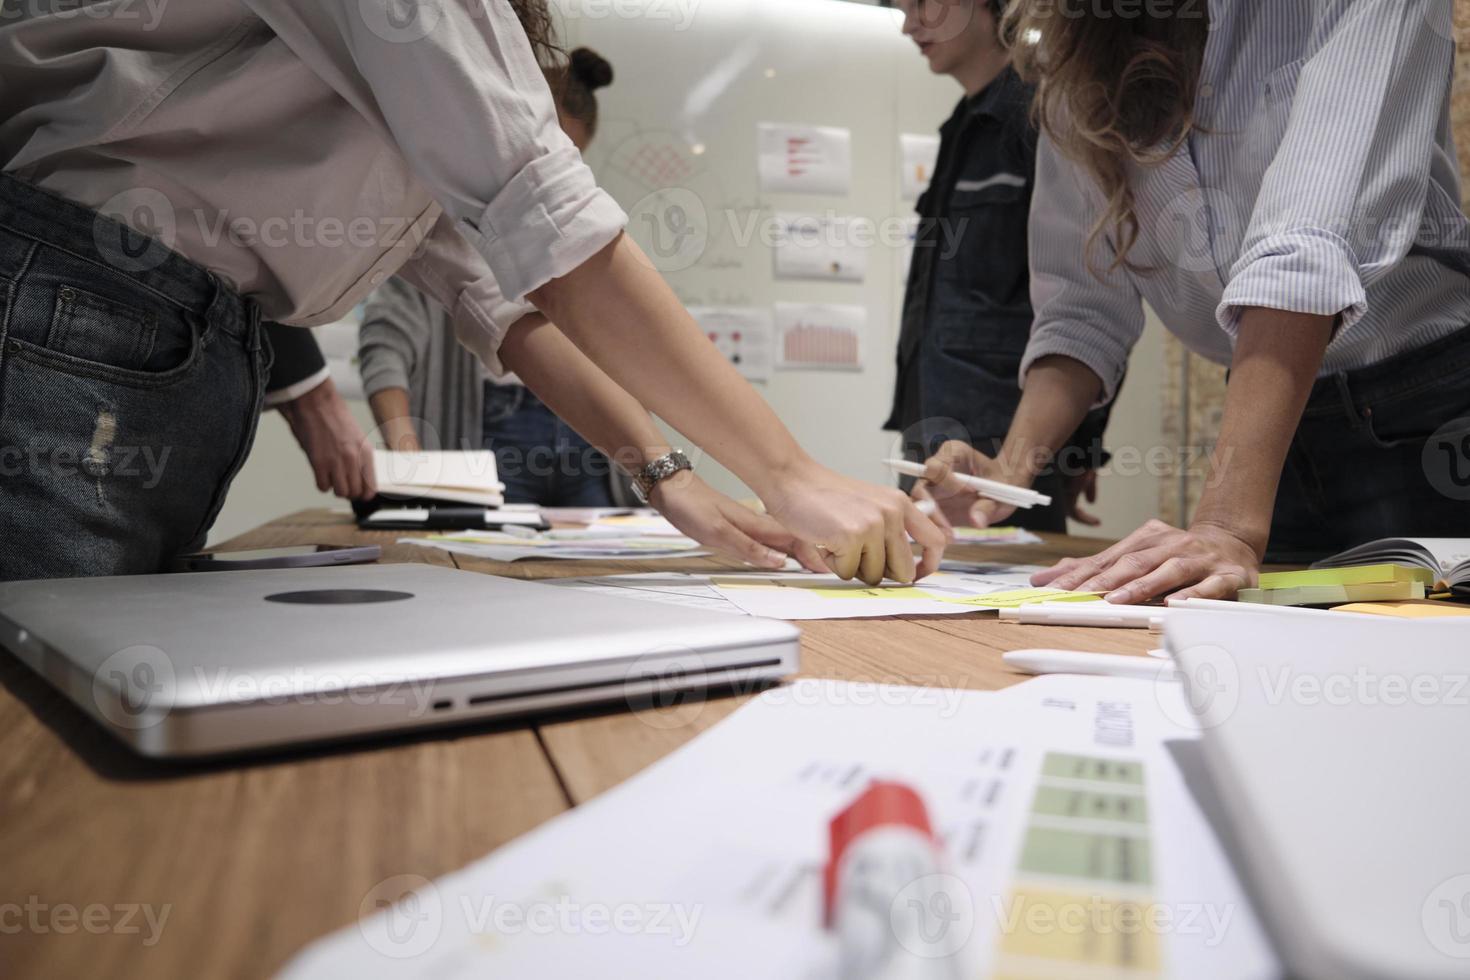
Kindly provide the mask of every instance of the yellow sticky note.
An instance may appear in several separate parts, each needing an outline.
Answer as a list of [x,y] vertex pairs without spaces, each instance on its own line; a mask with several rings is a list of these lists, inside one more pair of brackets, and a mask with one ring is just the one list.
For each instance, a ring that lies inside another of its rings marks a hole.
[[1465,617],[1470,616],[1470,605],[1426,599],[1416,600],[1353,603],[1334,607],[1332,611],[1343,612],[1351,612],[1405,618],[1424,618]]
[[943,598],[938,601],[968,606],[991,609],[1015,608],[1021,605],[1046,602],[1100,601],[1101,593],[1088,592],[1082,593],[1046,588],[1031,588],[998,592],[979,596],[959,598]]

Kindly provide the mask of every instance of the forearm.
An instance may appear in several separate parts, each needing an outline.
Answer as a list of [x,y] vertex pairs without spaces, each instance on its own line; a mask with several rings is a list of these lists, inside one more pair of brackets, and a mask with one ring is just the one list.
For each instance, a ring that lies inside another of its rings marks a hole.
[[567,336],[541,316],[527,316],[512,326],[500,349],[501,359],[546,405],[591,444],[618,463],[626,472],[633,473],[671,449],[647,410],[594,363]]
[[529,296],[532,302],[617,385],[732,470],[762,497],[777,491],[782,479],[812,462],[766,403],[705,337],[635,243],[625,234],[566,277],[550,282]]
[[412,424],[411,411],[408,391],[402,388],[393,387],[383,389],[372,394],[368,400],[375,420],[380,428],[385,443],[390,449],[408,451],[420,449],[417,435]]
[[1211,474],[1192,523],[1221,526],[1263,555],[1267,541],[1276,494],[1285,459],[1333,330],[1334,318],[1256,308],[1246,311],[1241,321],[1227,394],[1221,431],[1211,462]]
[[1087,415],[1102,389],[1102,382],[1094,372],[1080,361],[1064,356],[1056,355],[1041,358],[1031,366],[1017,411],[1001,451],[998,461],[1007,479],[1026,486],[1049,465],[1055,454],[1071,438]]

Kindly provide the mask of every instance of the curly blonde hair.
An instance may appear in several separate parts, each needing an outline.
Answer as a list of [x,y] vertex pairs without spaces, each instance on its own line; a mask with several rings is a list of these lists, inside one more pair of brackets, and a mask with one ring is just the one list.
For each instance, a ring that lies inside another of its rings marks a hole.
[[1063,154],[1083,167],[1097,182],[1106,207],[1090,230],[1085,251],[1088,270],[1099,276],[1093,257],[1100,239],[1110,236],[1114,254],[1108,273],[1122,267],[1140,270],[1128,257],[1140,234],[1133,191],[1128,180],[1128,164],[1154,166],[1172,157],[1199,126],[1193,114],[1210,23],[1203,2],[1170,5],[1168,15],[1160,16],[1152,4],[1147,13],[1134,7],[1132,17],[1099,9],[1096,0],[1013,0],[1004,19],[1003,36],[1010,45],[1017,70],[1038,87],[1035,108],[1041,126]]

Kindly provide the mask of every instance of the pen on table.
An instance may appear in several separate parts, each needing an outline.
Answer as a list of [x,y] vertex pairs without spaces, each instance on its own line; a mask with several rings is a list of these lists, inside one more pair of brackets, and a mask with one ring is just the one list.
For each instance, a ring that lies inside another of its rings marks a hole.
[[1281,606],[1267,604],[1191,597],[1182,599],[1166,599],[1167,608],[1173,610],[1182,609],[1230,611],[1248,613],[1278,613],[1290,615],[1316,615],[1332,611],[1295,606]]
[[1117,605],[1102,603],[1034,603],[1011,609],[1002,609],[999,613],[1000,620],[1030,625],[1047,625],[1116,628],[1157,629],[1162,628],[1167,610],[1159,607]]
[[[1051,504],[1051,497],[1032,490],[993,480],[955,473],[955,480],[982,496],[1025,509],[1040,505],[1045,506]],[[919,478],[923,477],[925,468],[923,464],[897,459],[888,459],[883,461],[886,466],[898,473]]]
[[1008,665],[1027,673],[1038,674],[1066,673],[1160,680],[1177,680],[1177,673],[1171,661],[1151,656],[1146,657],[1041,649],[1011,651],[1003,655],[1003,661]]

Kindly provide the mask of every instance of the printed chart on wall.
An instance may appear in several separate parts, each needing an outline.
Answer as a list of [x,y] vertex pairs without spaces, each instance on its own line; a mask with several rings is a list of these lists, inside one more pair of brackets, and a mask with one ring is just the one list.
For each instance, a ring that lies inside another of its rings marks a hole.
[[805,369],[857,371],[863,368],[863,335],[866,331],[867,311],[865,307],[849,305],[778,302],[775,306],[775,324],[779,340],[777,367],[784,369]]
[[936,135],[913,134],[900,134],[901,186],[903,197],[908,200],[915,200],[924,193],[932,179],[939,150],[939,139]]
[[748,379],[754,381],[768,381],[773,371],[774,357],[773,321],[769,310],[756,308],[691,306],[689,311],[705,333],[727,359]]
[[866,277],[870,246],[875,241],[876,231],[871,221],[864,217],[783,213],[776,216],[779,232],[774,254],[774,274],[779,279],[832,280],[861,283]]
[[764,122],[758,124],[758,164],[761,191],[845,195],[851,191],[852,175],[851,132],[846,128],[797,125]]

